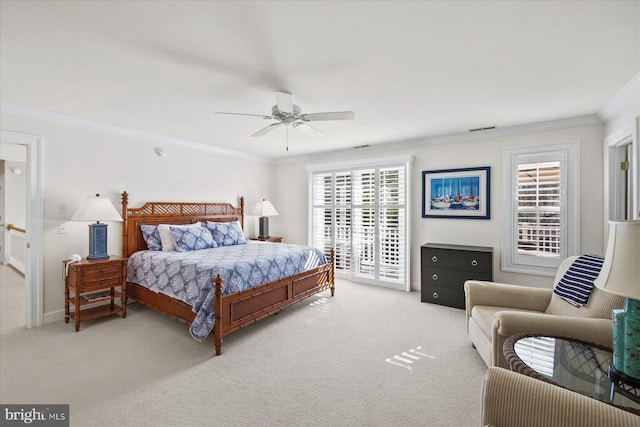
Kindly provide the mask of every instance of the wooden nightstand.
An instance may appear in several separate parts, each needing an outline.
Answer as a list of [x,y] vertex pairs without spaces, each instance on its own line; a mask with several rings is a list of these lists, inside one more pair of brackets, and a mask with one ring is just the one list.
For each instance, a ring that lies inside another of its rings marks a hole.
[[278,236],[272,236],[270,237],[265,239],[265,238],[254,237],[256,238],[250,238],[250,240],[261,241],[271,242],[280,243],[282,242],[282,237]]
[[[126,317],[126,258],[112,256],[107,259],[93,260],[84,259],[78,262],[69,264],[68,271],[65,280],[65,322],[69,323],[70,318],[75,320],[75,330],[79,331],[81,321],[89,320],[113,314],[121,314],[123,318]],[[72,312],[69,308],[74,307]]]

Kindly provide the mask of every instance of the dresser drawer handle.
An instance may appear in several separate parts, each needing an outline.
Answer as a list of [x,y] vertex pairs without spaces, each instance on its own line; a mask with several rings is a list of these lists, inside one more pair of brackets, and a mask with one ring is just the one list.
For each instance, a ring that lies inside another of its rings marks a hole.
[[433,274],[432,277],[433,280],[436,281],[438,280],[438,276],[437,274]]
[[471,265],[475,267],[478,265],[477,259],[476,261],[475,259],[471,261]]
[[436,257],[435,254],[432,258],[432,262],[434,262],[434,263],[438,261],[437,255]]
[[436,299],[438,299],[439,296],[437,292],[434,292],[433,294],[433,298]]

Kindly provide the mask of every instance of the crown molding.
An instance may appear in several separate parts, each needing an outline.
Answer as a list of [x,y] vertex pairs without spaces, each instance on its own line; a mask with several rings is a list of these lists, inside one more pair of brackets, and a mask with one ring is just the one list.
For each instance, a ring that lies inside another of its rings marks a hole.
[[[599,125],[604,124],[596,114],[518,125],[472,132],[468,131],[459,133],[413,139],[402,141],[373,144],[369,147],[357,149],[359,153],[368,154],[409,149],[431,145],[449,144],[525,134]],[[324,159],[328,160],[347,153],[353,153],[355,148],[330,151],[308,155],[303,155],[274,160],[275,164],[316,161]]]
[[614,117],[635,97],[640,103],[640,72],[621,90],[597,113],[598,117],[605,123],[612,119]]
[[[342,154],[353,152],[354,148],[344,149],[275,159],[239,152],[193,141],[145,131],[141,131],[68,115],[7,103],[0,102],[0,112],[33,119],[41,120],[74,127],[84,128],[162,143],[175,145],[195,150],[207,152],[233,158],[271,164],[284,164],[334,158]],[[401,149],[408,149],[430,145],[465,142],[507,136],[588,126],[599,125],[603,123],[599,115],[590,115],[490,129],[473,132],[465,132],[376,144],[369,147],[359,149],[362,154],[368,154]],[[636,87],[639,79],[637,77],[625,87],[625,91],[635,81]]]
[[27,118],[41,120],[72,127],[83,128],[136,138],[149,140],[160,143],[175,145],[195,150],[207,152],[229,157],[265,163],[274,163],[273,159],[239,152],[193,141],[150,132],[137,130],[77,117],[72,116],[9,103],[0,102],[0,113],[4,113]]

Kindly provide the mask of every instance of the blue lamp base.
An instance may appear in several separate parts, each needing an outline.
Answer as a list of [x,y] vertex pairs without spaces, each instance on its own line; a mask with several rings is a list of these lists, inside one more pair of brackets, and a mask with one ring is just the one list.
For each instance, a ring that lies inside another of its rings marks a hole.
[[107,251],[107,224],[99,223],[89,224],[89,254],[86,258],[92,260],[109,258]]
[[269,218],[265,216],[259,218],[259,236],[257,236],[261,239],[268,239],[270,238],[269,233]]

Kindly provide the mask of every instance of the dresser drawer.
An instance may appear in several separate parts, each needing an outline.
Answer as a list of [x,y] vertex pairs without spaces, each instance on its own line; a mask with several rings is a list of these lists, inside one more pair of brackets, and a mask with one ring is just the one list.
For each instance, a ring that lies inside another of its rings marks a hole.
[[423,247],[422,248],[422,265],[432,267],[488,273],[492,273],[492,252],[486,252],[466,251]]
[[465,309],[465,300],[463,287],[459,286],[449,286],[429,285],[423,284],[421,291],[421,301],[424,302],[439,304],[461,309]]
[[430,285],[439,285],[443,286],[450,285],[459,286],[467,280],[481,280],[492,281],[492,273],[459,270],[454,270],[438,268],[432,268],[427,267],[422,268],[422,272],[421,282]]

